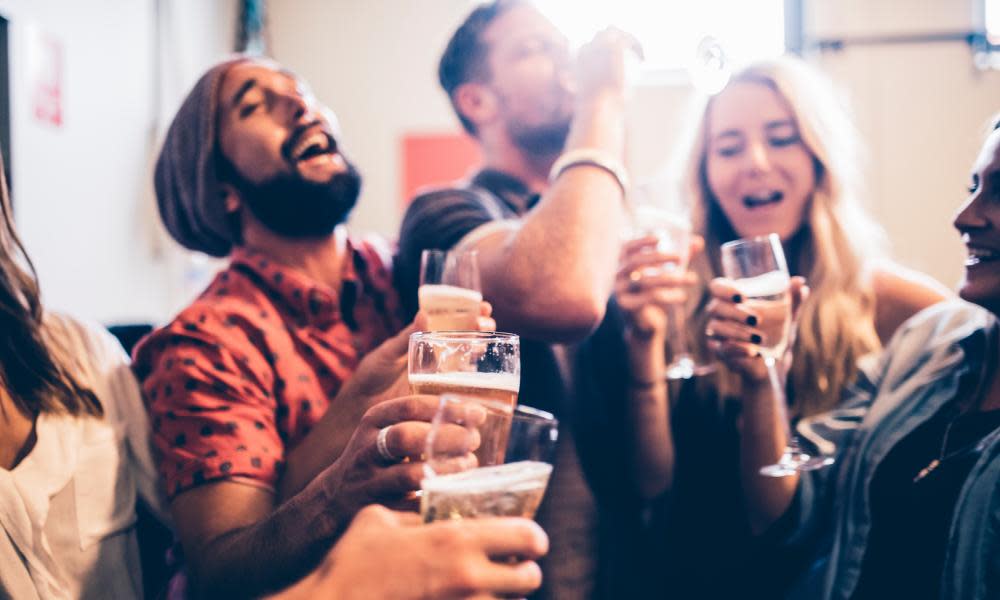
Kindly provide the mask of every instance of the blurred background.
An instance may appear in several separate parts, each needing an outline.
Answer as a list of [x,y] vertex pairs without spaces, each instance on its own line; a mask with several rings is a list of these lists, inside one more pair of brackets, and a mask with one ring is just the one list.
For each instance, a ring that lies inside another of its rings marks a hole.
[[[437,60],[450,33],[476,3],[470,0],[0,0],[0,140],[10,176],[18,228],[39,272],[47,305],[107,324],[163,322],[200,290],[218,263],[181,251],[161,230],[152,193],[151,170],[163,131],[188,89],[208,66],[232,51],[247,48],[269,54],[310,82],[317,96],[340,116],[345,148],[366,177],[351,229],[394,236],[408,195],[419,186],[461,176],[476,159],[436,81]],[[867,205],[888,230],[896,259],[953,287],[961,273],[962,247],[949,221],[965,195],[969,170],[989,117],[1000,108],[1000,0],[619,0],[613,1],[539,0],[538,5],[577,43],[585,41],[601,25],[612,22],[635,33],[647,49],[647,62],[638,70],[631,112],[630,166],[638,179],[654,175],[668,159],[692,96],[711,86],[715,52],[721,48],[729,65],[786,51],[799,52],[820,66],[838,85],[866,141]]]

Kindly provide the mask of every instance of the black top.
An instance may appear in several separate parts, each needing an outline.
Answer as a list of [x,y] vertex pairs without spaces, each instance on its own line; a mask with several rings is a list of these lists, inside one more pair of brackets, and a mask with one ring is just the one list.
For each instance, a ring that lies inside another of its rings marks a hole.
[[[941,577],[954,508],[963,484],[978,458],[976,444],[1000,425],[1000,410],[969,413],[955,418],[955,411],[949,407],[919,427],[895,446],[877,469],[869,489],[871,501],[872,522],[858,586],[852,597],[856,600],[883,598],[936,599],[940,597]],[[914,481],[933,460],[939,460],[939,464]],[[943,453],[942,448],[946,431],[953,420]]]
[[621,312],[613,303],[604,322],[578,353],[576,400],[577,404],[577,439],[583,464],[602,507],[603,526],[629,532],[616,538],[640,540],[631,546],[619,545],[614,560],[613,580],[637,579],[644,598],[694,599],[781,598],[793,579],[807,567],[809,556],[797,556],[753,535],[746,517],[740,469],[739,402],[733,399],[724,402],[691,379],[680,384],[676,403],[671,407],[671,423],[675,449],[675,468],[672,489],[651,503],[640,501],[632,475],[632,431],[627,412],[629,373]]

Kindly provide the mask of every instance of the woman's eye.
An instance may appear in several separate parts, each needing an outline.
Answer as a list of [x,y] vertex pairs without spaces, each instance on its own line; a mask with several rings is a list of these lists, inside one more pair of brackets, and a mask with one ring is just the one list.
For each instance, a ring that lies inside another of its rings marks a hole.
[[742,147],[738,146],[731,146],[727,147],[719,147],[716,151],[719,156],[726,157],[732,157],[738,155],[742,151]]
[[786,147],[795,144],[799,142],[799,136],[789,136],[787,137],[778,137],[770,139],[770,144],[775,147]]

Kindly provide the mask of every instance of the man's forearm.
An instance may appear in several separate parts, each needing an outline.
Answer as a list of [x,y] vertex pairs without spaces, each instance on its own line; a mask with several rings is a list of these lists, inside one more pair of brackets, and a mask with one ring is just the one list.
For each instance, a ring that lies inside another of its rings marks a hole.
[[[586,335],[601,317],[613,283],[625,214],[622,190],[614,177],[599,167],[570,168],[552,184],[537,207],[526,216],[522,225],[503,246],[479,253],[484,272],[484,291],[494,304],[498,325],[565,342]],[[621,161],[624,145],[624,116],[621,96],[607,95],[595,99],[579,110],[566,149],[595,148]]]
[[315,567],[349,522],[353,515],[334,509],[320,485],[313,484],[279,507],[269,516],[256,524],[226,533],[203,545],[189,563],[193,580],[192,585],[196,597],[254,597],[280,590],[295,582]]

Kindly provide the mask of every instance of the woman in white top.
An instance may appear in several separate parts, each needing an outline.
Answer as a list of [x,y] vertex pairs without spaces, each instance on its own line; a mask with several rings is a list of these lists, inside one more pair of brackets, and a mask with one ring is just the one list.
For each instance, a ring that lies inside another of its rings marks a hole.
[[42,311],[34,269],[14,231],[4,174],[0,166],[0,529],[0,596],[21,599],[48,598],[142,598],[142,578],[135,530],[137,493],[156,515],[163,516],[156,473],[148,442],[149,425],[139,389],[129,368],[127,355],[109,333],[68,318]]

